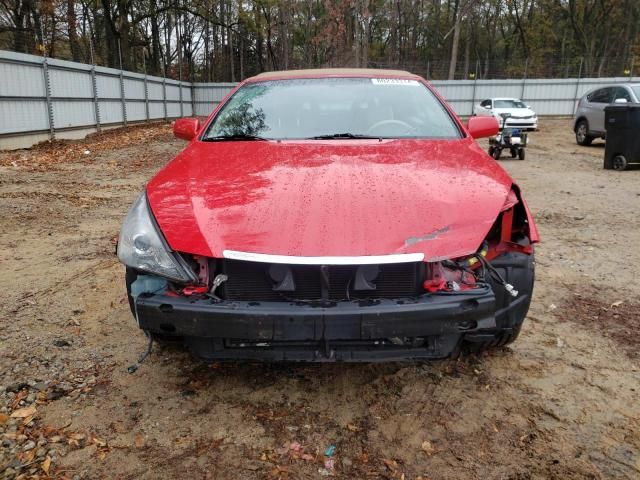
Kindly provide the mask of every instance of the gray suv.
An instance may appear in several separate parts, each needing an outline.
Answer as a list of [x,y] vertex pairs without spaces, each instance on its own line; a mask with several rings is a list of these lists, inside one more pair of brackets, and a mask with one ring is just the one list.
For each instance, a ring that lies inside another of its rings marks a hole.
[[640,84],[618,84],[618,85],[602,87],[591,91],[584,95],[580,100],[575,114],[574,125],[574,130],[576,138],[576,142],[580,145],[590,145],[595,138],[605,138],[604,110],[607,105],[614,103],[640,103]]

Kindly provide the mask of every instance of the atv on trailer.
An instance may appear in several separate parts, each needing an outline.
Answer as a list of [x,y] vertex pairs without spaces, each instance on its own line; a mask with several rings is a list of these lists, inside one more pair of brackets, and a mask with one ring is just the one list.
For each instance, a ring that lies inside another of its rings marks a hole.
[[500,157],[503,149],[509,149],[512,159],[517,157],[521,160],[525,160],[525,148],[527,144],[527,133],[520,131],[522,130],[511,128],[505,128],[506,120],[512,115],[509,113],[504,113],[500,114],[503,120],[501,130],[501,131],[497,136],[489,139],[490,145],[488,149],[488,154],[498,161]]

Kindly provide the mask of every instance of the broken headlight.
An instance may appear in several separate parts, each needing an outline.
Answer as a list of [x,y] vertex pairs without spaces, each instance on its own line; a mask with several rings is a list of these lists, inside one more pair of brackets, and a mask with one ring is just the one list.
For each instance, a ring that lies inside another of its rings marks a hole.
[[162,236],[149,209],[146,194],[142,193],[131,207],[124,221],[120,235],[117,250],[119,260],[126,265],[137,270],[149,272],[173,280],[183,283],[197,281],[197,277],[180,256],[171,250]]

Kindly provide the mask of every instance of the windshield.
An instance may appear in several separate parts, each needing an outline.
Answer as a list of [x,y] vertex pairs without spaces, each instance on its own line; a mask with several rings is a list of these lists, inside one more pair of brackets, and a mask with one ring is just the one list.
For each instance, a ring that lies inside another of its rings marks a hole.
[[640,100],[640,86],[633,86],[631,87],[636,98],[636,99]]
[[321,79],[297,79],[268,81],[243,85],[225,104],[209,126],[202,140],[224,139],[224,137],[261,139],[368,138],[460,138],[460,131],[442,104],[426,86],[416,80],[400,79],[344,78],[325,78]]
[[494,108],[521,108],[523,109],[528,107],[522,102],[518,100],[495,100],[494,103]]

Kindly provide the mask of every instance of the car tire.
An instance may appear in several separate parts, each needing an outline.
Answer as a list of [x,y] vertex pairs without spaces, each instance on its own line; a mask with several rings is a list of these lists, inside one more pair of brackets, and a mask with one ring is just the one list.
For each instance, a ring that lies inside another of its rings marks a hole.
[[581,120],[576,124],[575,131],[576,141],[578,145],[587,146],[591,145],[592,141],[595,140],[593,136],[588,135],[589,129],[587,120]]
[[493,146],[490,146],[487,151],[488,155],[492,157],[493,157],[494,151],[495,150]]
[[535,263],[534,254],[527,254],[516,252],[510,252],[495,259],[492,264],[501,274],[508,283],[512,284],[519,294],[526,293],[528,297],[515,308],[500,312],[514,300],[505,292],[503,287],[492,280],[489,282],[496,296],[496,328],[491,330],[479,331],[475,334],[467,335],[463,347],[464,351],[471,353],[477,353],[508,345],[517,339],[529,309],[535,281]]
[[623,155],[617,155],[613,158],[612,163],[612,168],[615,170],[619,171],[623,171],[627,169],[628,163],[626,159]]
[[517,158],[515,157],[519,154],[518,153],[517,149],[513,148],[510,149],[511,158]]
[[525,149],[522,148],[518,150],[518,156],[519,160],[525,160]]
[[501,149],[499,148],[494,148],[494,150],[492,154],[492,156],[495,160],[499,160],[501,155]]

